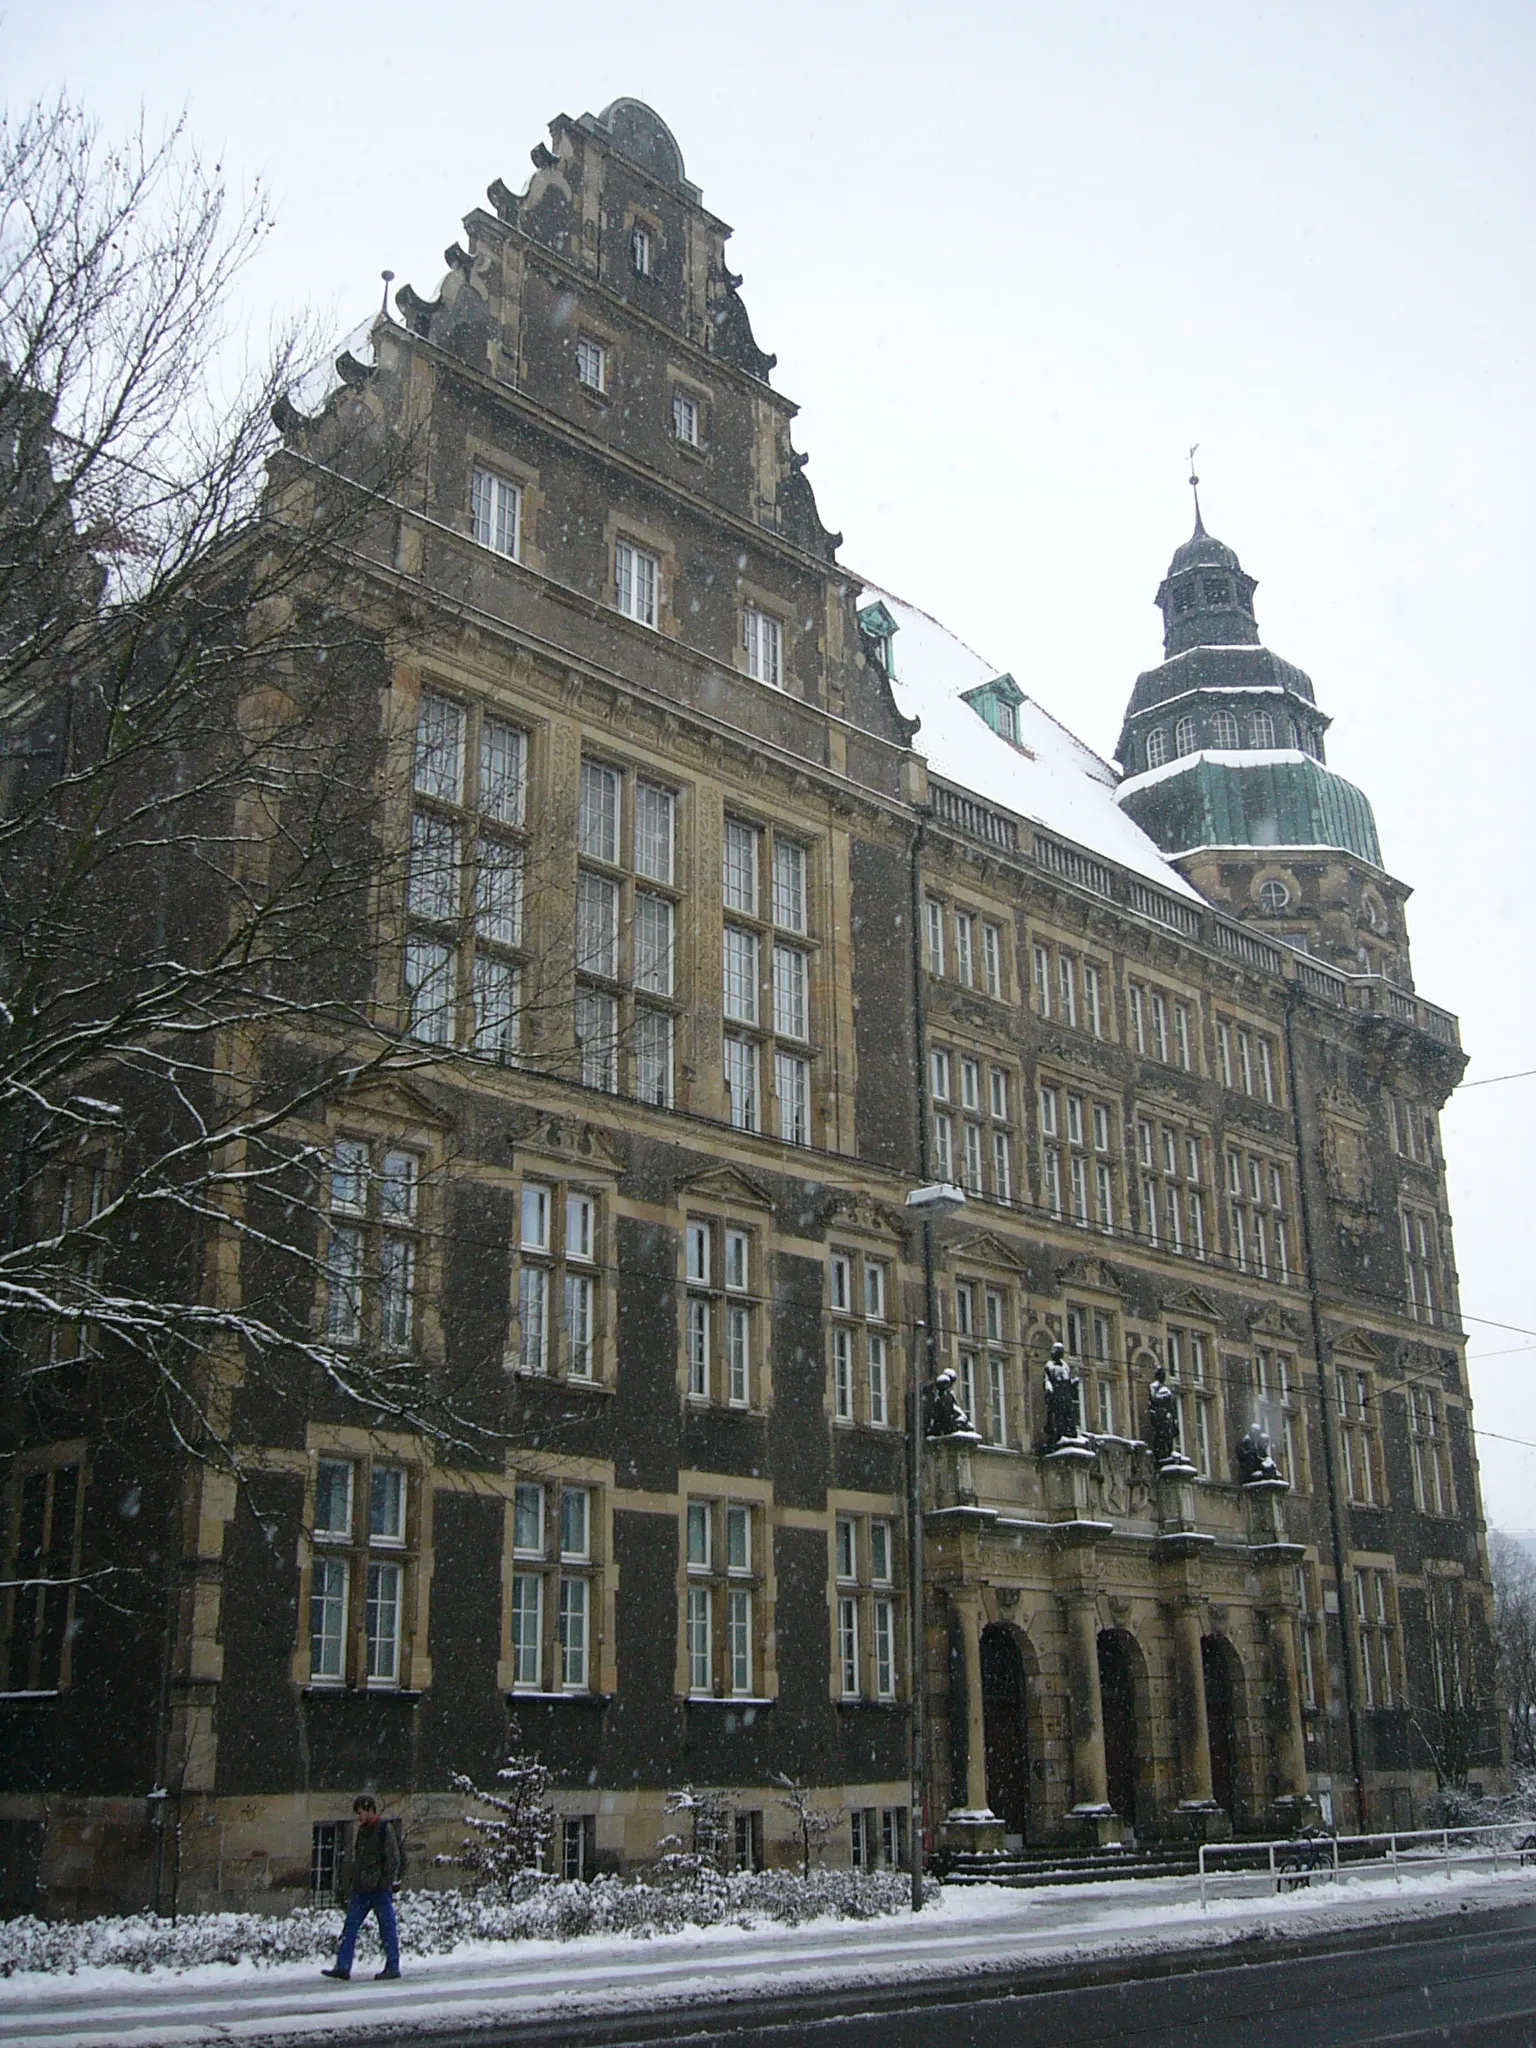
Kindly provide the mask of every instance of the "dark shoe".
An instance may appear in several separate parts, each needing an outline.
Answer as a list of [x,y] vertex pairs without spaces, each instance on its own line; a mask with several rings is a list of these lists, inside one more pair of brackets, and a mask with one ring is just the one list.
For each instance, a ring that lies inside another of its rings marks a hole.
[[321,1972],[322,1976],[341,1981],[350,1981],[350,1971],[333,1966],[325,1969]]
[[390,1967],[388,1966],[376,1973],[376,1981],[397,1980],[401,1977],[401,1972],[398,1966]]

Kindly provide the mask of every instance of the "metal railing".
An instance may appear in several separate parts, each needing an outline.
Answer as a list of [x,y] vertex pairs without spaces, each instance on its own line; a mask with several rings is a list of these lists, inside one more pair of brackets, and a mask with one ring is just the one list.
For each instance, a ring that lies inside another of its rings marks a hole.
[[[1478,1826],[1337,1836],[1325,1834],[1273,1840],[1200,1844],[1199,1854],[1200,1906],[1206,1908],[1210,1883],[1266,1883],[1271,1894],[1369,1873],[1388,1872],[1400,1885],[1404,1871],[1442,1870],[1448,1881],[1456,1869],[1483,1864],[1516,1868],[1536,1861],[1536,1832],[1530,1819]],[[1228,1860],[1235,1867],[1225,1870],[1212,1867],[1207,1858]]]

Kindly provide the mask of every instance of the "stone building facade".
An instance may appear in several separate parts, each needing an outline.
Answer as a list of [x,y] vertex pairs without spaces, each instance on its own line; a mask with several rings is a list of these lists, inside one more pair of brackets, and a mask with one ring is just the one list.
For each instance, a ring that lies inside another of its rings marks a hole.
[[[287,1903],[325,1885],[354,1789],[366,1783],[406,1818],[416,1868],[458,1836],[453,1771],[487,1780],[516,1729],[554,1768],[562,1868],[627,1869],[653,1854],[671,1785],[719,1789],[743,1860],[790,1856],[780,1773],[841,1810],[835,1857],[876,1865],[908,1854],[912,1697],[923,1695],[926,1832],[943,1849],[1269,1834],[1311,1811],[1408,1825],[1442,1774],[1498,1775],[1486,1561],[1436,1112],[1463,1070],[1455,1020],[1412,991],[1400,885],[1382,869],[1366,799],[1328,775],[1311,683],[1258,646],[1250,579],[1198,525],[1163,585],[1169,658],[1135,686],[1116,774],[919,611],[840,565],[725,256],[725,239],[656,114],[627,100],[552,127],[524,193],[493,183],[431,301],[404,287],[325,415],[288,418],[276,489],[323,491],[330,409],[359,404],[416,450],[413,479],[378,515],[349,572],[349,599],[388,649],[381,710],[398,764],[389,828],[414,850],[409,888],[381,914],[378,1005],[444,1056],[419,1081],[337,1103],[308,1135],[329,1156],[329,1271],[312,1313],[339,1343],[396,1341],[475,1394],[508,1438],[497,1454],[457,1458],[320,1400],[303,1430],[276,1431],[251,1393],[239,1424],[264,1470],[243,1489],[210,1470],[167,1488],[94,1464],[90,1440],[22,1448],[11,1489],[10,1557],[46,1577],[113,1542],[174,1549],[178,1587],[157,1628],[11,1604],[1,1805],[11,1902],[143,1904],[156,1868],[162,1904]],[[923,1586],[912,1631],[907,1406],[930,1367],[950,1370],[970,1427],[926,1439]],[[1082,1434],[1047,1445],[1040,1374],[1058,1342],[1081,1378]],[[1175,1387],[1184,1456],[1155,1467],[1144,1438],[1153,1371]],[[931,1225],[932,1273],[906,1197],[928,1183],[959,1183],[967,1203]],[[1236,1442],[1257,1421],[1278,1470],[1243,1484]],[[141,1480],[158,1510],[125,1529],[115,1505]]]

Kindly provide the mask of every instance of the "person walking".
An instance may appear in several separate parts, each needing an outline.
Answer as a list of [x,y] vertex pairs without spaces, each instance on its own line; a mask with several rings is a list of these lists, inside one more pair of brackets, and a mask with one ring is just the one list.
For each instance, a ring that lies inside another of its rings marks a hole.
[[401,1873],[401,1854],[393,1828],[380,1820],[375,1799],[364,1793],[355,1799],[353,1809],[356,1819],[354,1838],[346,1868],[347,1910],[335,1964],[321,1974],[342,1981],[349,1981],[357,1935],[370,1912],[375,1916],[385,1950],[385,1967],[375,1974],[380,1981],[400,1978],[398,1934],[391,1892]]

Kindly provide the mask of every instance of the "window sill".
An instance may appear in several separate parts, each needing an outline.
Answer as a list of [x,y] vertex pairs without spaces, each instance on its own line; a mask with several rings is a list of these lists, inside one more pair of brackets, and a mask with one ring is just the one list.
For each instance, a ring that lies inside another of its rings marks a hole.
[[56,1700],[62,1696],[62,1688],[28,1690],[26,1689],[0,1691],[0,1705],[38,1703]]
[[587,384],[578,379],[577,388],[579,395],[588,403],[599,409],[605,409],[613,403],[613,394],[607,390]]
[[588,1708],[605,1709],[613,1698],[613,1694],[576,1689],[552,1691],[530,1688],[514,1688],[503,1695],[510,1704],[531,1701],[553,1703],[562,1703]]
[[300,1688],[304,1699],[387,1700],[413,1705],[422,1699],[423,1693],[420,1688],[411,1688],[390,1684],[371,1683],[361,1686],[338,1682],[311,1682]]
[[863,1696],[840,1696],[833,1702],[839,1710],[871,1710],[888,1714],[906,1714],[909,1710],[908,1702],[898,1698],[874,1698]]
[[740,1695],[689,1694],[683,1699],[686,1707],[737,1708],[770,1708],[776,1706],[776,1699],[768,1696]]
[[611,1383],[598,1379],[575,1378],[536,1370],[515,1363],[504,1368],[512,1378],[535,1385],[544,1385],[554,1390],[611,1396],[615,1390]]

